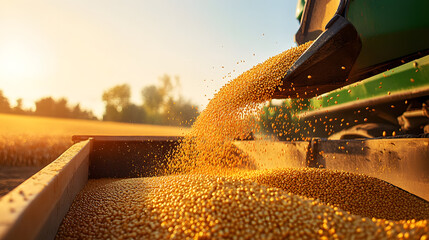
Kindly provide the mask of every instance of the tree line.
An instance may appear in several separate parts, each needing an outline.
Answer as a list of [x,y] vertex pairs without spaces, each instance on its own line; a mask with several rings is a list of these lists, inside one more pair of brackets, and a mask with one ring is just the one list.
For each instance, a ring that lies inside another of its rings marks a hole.
[[[184,126],[191,126],[199,114],[198,107],[182,96],[180,92],[180,81],[177,76],[174,81],[169,75],[165,75],[159,78],[158,84],[144,87],[141,91],[141,97],[142,101],[139,105],[131,102],[131,87],[127,84],[117,85],[103,92],[102,99],[105,105],[105,109],[102,120],[132,123],[139,123],[163,125]],[[55,99],[51,97],[44,97],[34,102],[35,109],[25,109],[22,103],[23,99],[18,99],[15,106],[12,107],[8,98],[4,95],[2,90],[0,90],[0,113],[5,113],[29,115],[52,117],[98,120],[91,110],[82,109],[79,104],[71,105],[66,98]]]
[[96,118],[92,111],[83,109],[80,106],[80,104],[72,105],[69,104],[67,99],[63,98],[55,99],[51,97],[45,97],[38,100],[34,102],[35,110],[29,109],[24,109],[21,98],[16,100],[16,105],[12,107],[7,97],[5,97],[2,90],[0,90],[0,113],[6,113],[26,115],[42,116],[51,117],[65,118],[84,119],[96,120]]
[[103,116],[103,120],[136,123],[141,123],[162,125],[185,126],[191,126],[199,114],[198,107],[182,96],[180,92],[180,80],[176,76],[174,83],[169,75],[161,76],[157,85],[152,85],[144,87],[141,91],[142,102],[138,105],[130,101],[131,97],[131,90],[129,85],[125,84],[115,86],[105,91],[102,96],[102,99],[105,104],[105,112]]

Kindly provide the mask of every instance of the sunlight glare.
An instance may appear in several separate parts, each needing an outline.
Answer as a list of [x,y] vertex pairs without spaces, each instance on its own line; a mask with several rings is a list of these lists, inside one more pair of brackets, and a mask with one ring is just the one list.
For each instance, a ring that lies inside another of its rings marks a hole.
[[2,80],[11,81],[24,78],[35,78],[40,77],[43,73],[43,61],[46,59],[42,50],[36,46],[32,46],[31,42],[16,42],[10,42],[0,45],[0,76]]

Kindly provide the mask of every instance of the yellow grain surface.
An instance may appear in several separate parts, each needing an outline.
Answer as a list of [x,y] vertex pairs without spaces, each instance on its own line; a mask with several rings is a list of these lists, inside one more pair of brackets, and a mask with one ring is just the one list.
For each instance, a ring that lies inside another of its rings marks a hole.
[[[114,238],[119,239],[133,238],[140,239],[388,239],[395,239],[405,235],[410,239],[421,239],[429,230],[428,220],[391,221],[355,215],[336,207],[325,205],[319,201],[293,194],[272,185],[281,185],[281,178],[261,184],[249,179],[249,175],[256,174],[260,177],[268,173],[261,170],[256,171],[232,176],[182,175],[148,178],[90,180],[85,188],[76,198],[61,226],[57,235],[58,239],[76,238],[81,239],[93,238],[98,239]],[[355,196],[370,201],[377,200],[377,196],[368,195],[365,190],[355,186]],[[408,197],[410,201],[417,201],[408,195],[402,194],[392,195],[390,201],[401,203],[401,197]],[[292,173],[287,171],[281,172],[287,180]],[[366,204],[361,207],[370,211],[373,206]],[[380,186],[381,190],[389,192],[389,186]],[[388,211],[403,213],[395,209],[383,208]],[[311,177],[315,172],[305,173]],[[412,211],[412,206],[407,205],[408,209]],[[348,188],[344,185],[339,187]]]
[[69,238],[122,239],[128,238],[143,239],[427,239],[429,230],[429,203],[378,179],[356,174],[320,169],[307,169],[245,170],[252,168],[252,162],[232,145],[233,139],[246,139],[250,131],[257,131],[254,119],[263,103],[269,100],[289,68],[311,43],[284,52],[254,67],[227,84],[218,92],[198,118],[173,158],[167,170],[172,175],[161,177],[126,179],[108,179],[90,180],[84,190],[78,195],[59,229],[57,239]]

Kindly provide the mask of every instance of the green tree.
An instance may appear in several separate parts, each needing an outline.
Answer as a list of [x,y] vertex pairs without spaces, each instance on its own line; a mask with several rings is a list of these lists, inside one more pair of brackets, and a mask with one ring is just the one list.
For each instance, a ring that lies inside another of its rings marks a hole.
[[171,98],[166,102],[165,107],[166,111],[165,113],[165,117],[168,123],[166,124],[180,126],[178,125],[187,126],[191,126],[199,114],[198,108],[190,103],[191,102],[184,100],[182,97],[178,99],[180,100],[175,101]]
[[0,112],[5,113],[9,113],[11,111],[10,104],[8,98],[3,95],[3,91],[1,89],[0,91]]
[[84,118],[84,112],[81,110],[80,105],[81,104],[76,104],[73,108],[71,112],[71,114],[73,117],[74,118],[79,118],[77,119]]
[[95,120],[97,119],[92,112],[93,111],[89,111],[81,109],[80,104],[76,104],[71,111],[71,116],[72,118],[83,119],[88,119]]
[[71,117],[71,111],[68,106],[68,102],[67,99],[63,98],[59,99],[60,100],[55,100],[51,97],[45,97],[35,102],[36,108],[35,114],[37,115],[44,116],[54,117],[69,118]]
[[103,93],[102,98],[103,102],[105,102],[106,106],[113,106],[118,112],[122,111],[122,109],[130,103],[130,99],[131,93],[130,86],[127,84],[121,84],[123,85],[118,85],[113,87],[109,89]]
[[55,115],[55,100],[51,97],[46,97],[41,99],[40,99],[35,102],[36,109],[35,111],[35,115],[44,116],[54,117]]
[[54,107],[54,116],[57,117],[66,118],[70,118],[72,110],[68,107],[68,103],[67,99],[63,98],[61,98],[55,102]]
[[118,85],[111,88],[105,91],[102,96],[102,99],[106,106],[105,108],[105,112],[103,116],[103,120],[110,121],[121,121],[122,119],[121,112],[126,106],[130,104],[130,100],[131,94],[130,86],[127,84],[121,84],[123,85]]
[[[147,110],[146,123],[156,124],[179,125],[190,126],[198,115],[198,108],[183,98],[183,97],[180,93],[180,79],[176,76],[174,84],[170,75],[164,75],[159,78],[159,85],[152,85],[145,87],[142,91],[143,106]],[[176,95],[175,97],[174,90],[176,90]]]
[[103,116],[103,120],[106,121],[121,121],[121,113],[117,111],[117,110],[114,106],[110,105],[106,105],[105,110],[105,112]]
[[[142,105],[140,106],[130,102],[131,91],[129,85],[125,84],[115,86],[105,91],[102,96],[102,99],[105,104],[105,112],[103,116],[103,120],[110,121],[115,121],[135,123],[142,123],[166,125],[183,125],[188,126],[192,124],[199,113],[198,108],[183,98],[178,90],[180,87],[180,80],[177,76],[174,83],[169,75],[164,75],[158,79],[158,84],[144,87],[141,92],[142,100]],[[176,94],[173,93],[177,90]]]
[[142,92],[143,106],[152,112],[157,112],[162,105],[165,96],[163,92],[158,87],[154,85],[151,85],[144,88],[143,88]]
[[[51,97],[46,97],[40,99],[35,102],[36,108],[34,115],[53,117],[68,118],[87,119],[91,119],[93,120],[98,119],[93,115],[92,111],[88,111],[80,109],[80,103],[73,107],[70,107],[66,98],[61,98],[56,100]],[[17,106],[21,106],[22,103],[18,102]],[[20,107],[21,111],[25,113],[25,111]]]
[[177,76],[176,78],[176,85],[173,85],[170,75],[165,74],[157,80],[162,84],[159,86],[159,90],[162,96],[165,97],[170,96],[171,92],[173,89],[178,87],[180,81],[179,81]]
[[20,98],[16,100],[16,104],[14,108],[13,106],[12,112],[16,114],[26,114],[26,112],[23,108],[23,100],[24,99]]
[[110,121],[114,121],[134,123],[143,123],[146,116],[145,110],[140,106],[138,106],[130,102],[131,93],[130,86],[126,84],[122,84],[113,87],[104,92],[102,98],[106,106],[104,115],[102,120]]
[[143,123],[146,116],[146,113],[143,108],[132,103],[130,104],[129,104],[122,109],[121,116],[121,122],[138,123]]

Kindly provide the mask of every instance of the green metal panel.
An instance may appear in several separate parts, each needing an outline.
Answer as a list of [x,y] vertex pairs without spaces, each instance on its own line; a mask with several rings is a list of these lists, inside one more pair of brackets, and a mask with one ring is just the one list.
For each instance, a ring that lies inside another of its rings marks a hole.
[[301,21],[301,18],[303,14],[305,4],[305,0],[298,0],[296,10],[296,19],[299,21]]
[[329,92],[317,97],[310,99],[310,111],[312,111],[331,106],[337,106],[346,103],[352,102],[358,99],[362,100],[377,97],[386,96],[404,91],[422,88],[429,88],[429,56],[424,57],[407,63],[393,69],[374,76],[364,80],[333,91]]
[[354,68],[361,69],[402,57],[425,49],[429,49],[429,0],[351,0],[349,6],[346,16],[349,21],[354,25],[360,36],[362,41],[362,50]]

